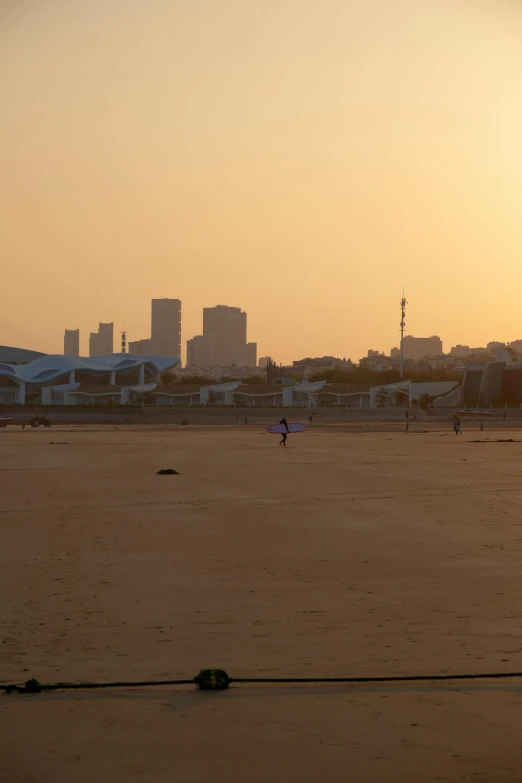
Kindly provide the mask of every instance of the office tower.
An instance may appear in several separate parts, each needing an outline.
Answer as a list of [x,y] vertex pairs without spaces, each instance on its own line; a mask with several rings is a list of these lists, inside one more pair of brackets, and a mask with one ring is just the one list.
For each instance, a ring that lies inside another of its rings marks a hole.
[[90,333],[89,344],[89,356],[96,356],[109,355],[113,353],[114,325],[111,321],[111,323],[100,323],[99,325],[98,332]]
[[64,355],[70,357],[79,357],[80,353],[80,330],[76,329],[72,330],[66,329],[64,333]]
[[100,355],[99,346],[100,341],[99,340],[99,336],[98,332],[91,332],[89,336],[89,356],[91,357]]
[[164,299],[152,299],[151,334],[151,342],[150,346],[153,354],[160,355],[177,357],[181,357],[181,301],[177,299],[162,298]]
[[211,364],[223,366],[245,366],[247,359],[246,339],[247,335],[247,314],[239,308],[219,305],[214,307],[203,309],[203,337],[212,337],[211,354]]
[[246,346],[246,366],[254,368],[257,366],[257,343],[253,342],[249,342]]

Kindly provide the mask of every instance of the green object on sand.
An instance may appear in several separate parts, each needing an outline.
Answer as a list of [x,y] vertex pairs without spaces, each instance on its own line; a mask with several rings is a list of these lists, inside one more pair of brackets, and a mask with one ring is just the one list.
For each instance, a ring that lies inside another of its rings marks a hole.
[[227,689],[231,680],[226,672],[220,669],[205,669],[200,671],[198,675],[194,678],[194,682],[198,685],[201,690],[222,690]]

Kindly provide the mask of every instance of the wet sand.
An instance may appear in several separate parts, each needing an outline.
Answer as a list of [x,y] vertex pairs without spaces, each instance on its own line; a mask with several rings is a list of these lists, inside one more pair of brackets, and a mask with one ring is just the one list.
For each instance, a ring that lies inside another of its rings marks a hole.
[[[522,438],[519,431],[467,432],[459,439],[446,429],[425,433],[369,432],[364,434],[318,428],[290,438],[287,451],[260,428],[54,428],[47,431],[7,430],[0,433],[2,564],[0,583],[0,678],[2,682],[53,681],[139,680],[192,677],[203,667],[224,667],[232,677],[383,675],[522,670],[522,545],[521,510],[522,443],[471,443],[481,438]],[[522,770],[518,721],[522,700],[522,679],[449,684],[416,683],[346,686],[236,686],[220,694],[184,687],[0,696],[0,779],[15,783],[123,782],[244,783],[333,782],[520,781]],[[157,469],[178,469],[180,476],[156,476]]]

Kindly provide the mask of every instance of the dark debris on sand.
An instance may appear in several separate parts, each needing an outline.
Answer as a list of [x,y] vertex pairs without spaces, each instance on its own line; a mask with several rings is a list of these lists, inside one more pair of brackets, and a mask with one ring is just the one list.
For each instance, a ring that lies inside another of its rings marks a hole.
[[509,438],[511,439],[505,439],[491,440],[487,439],[477,440],[472,440],[468,442],[472,443],[517,443],[521,442],[521,441],[513,439]]

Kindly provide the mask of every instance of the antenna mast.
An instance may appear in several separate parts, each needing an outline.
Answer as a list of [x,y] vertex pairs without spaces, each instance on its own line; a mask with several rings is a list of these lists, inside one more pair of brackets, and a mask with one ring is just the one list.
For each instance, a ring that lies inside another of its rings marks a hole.
[[401,310],[401,316],[400,329],[401,333],[400,352],[400,374],[401,380],[403,379],[404,363],[404,353],[403,349],[405,321],[406,309],[407,302],[404,295],[404,289],[403,294],[400,304]]
[[125,327],[121,333],[121,352],[122,354],[126,354],[127,350],[127,336],[126,332]]

